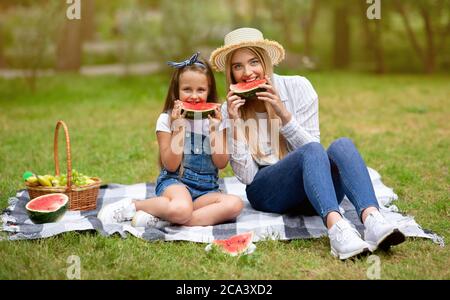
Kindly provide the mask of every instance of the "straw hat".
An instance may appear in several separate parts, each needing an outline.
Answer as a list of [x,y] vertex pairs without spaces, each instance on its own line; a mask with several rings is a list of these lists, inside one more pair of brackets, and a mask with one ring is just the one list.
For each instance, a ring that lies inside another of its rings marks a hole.
[[262,32],[253,28],[239,28],[227,34],[224,39],[224,46],[221,47],[213,51],[210,57],[210,62],[213,68],[217,71],[224,71],[225,69],[226,56],[233,51],[239,48],[246,47],[260,47],[267,51],[273,65],[276,65],[284,59],[285,55],[285,49],[278,42],[264,39]]

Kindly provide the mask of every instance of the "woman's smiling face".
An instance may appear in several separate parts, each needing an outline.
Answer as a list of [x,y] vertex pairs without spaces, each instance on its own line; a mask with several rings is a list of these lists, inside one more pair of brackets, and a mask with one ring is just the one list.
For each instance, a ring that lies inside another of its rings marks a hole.
[[231,72],[236,82],[250,82],[255,80],[264,79],[264,71],[262,63],[258,57],[250,50],[245,48],[242,48],[235,51],[232,56],[231,61]]

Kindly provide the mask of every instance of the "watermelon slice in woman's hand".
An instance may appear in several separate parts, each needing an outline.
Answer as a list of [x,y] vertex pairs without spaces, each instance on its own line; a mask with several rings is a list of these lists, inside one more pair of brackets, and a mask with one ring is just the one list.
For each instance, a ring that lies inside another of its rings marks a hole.
[[262,84],[264,84],[267,82],[265,78],[260,80],[256,80],[249,82],[242,82],[235,84],[230,85],[230,90],[235,94],[241,97],[241,98],[248,99],[253,98],[255,97],[257,92],[267,91],[263,88],[258,87]]

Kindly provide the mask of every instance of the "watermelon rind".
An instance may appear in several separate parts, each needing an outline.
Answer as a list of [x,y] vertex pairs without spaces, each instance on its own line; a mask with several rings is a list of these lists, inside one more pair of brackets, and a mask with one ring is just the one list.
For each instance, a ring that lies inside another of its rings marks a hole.
[[255,88],[255,89],[245,92],[235,92],[233,93],[244,99],[252,99],[256,97],[256,93],[263,92],[267,90],[263,88]]
[[215,106],[207,109],[200,110],[198,109],[194,109],[183,107],[181,111],[182,115],[185,111],[185,118],[190,119],[203,119],[208,118],[209,115],[214,116],[214,113],[216,105],[213,105]]
[[[30,219],[33,223],[38,224],[57,222],[64,214],[68,208],[69,200],[68,196],[64,194],[60,193],[53,193],[34,198],[27,203],[25,207],[27,212]],[[44,210],[35,210],[28,207],[34,202],[45,197],[54,196],[55,194],[64,198],[64,203],[56,209],[52,211]]]
[[[241,89],[239,88],[239,84],[232,84],[234,85],[230,85],[230,90],[233,91],[234,94],[239,96],[240,97],[246,99],[251,99],[256,97],[256,93],[266,91],[266,89],[265,88],[261,88],[257,86],[247,89]],[[257,80],[261,83],[259,84],[266,83],[266,80]]]

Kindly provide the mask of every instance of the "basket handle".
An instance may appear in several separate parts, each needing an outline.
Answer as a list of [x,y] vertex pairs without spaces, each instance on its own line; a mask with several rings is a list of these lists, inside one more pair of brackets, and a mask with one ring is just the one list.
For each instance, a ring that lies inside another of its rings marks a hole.
[[70,140],[67,125],[61,120],[59,120],[56,125],[54,139],[54,152],[55,172],[56,176],[59,176],[60,174],[58,155],[58,131],[61,126],[63,127],[65,134],[66,143],[67,165],[67,191],[71,191],[72,181],[71,183],[72,177],[72,173],[71,175],[72,170],[71,161]]

